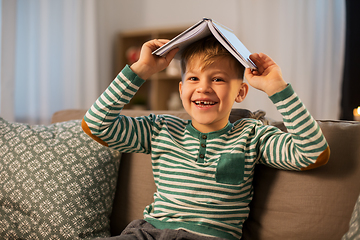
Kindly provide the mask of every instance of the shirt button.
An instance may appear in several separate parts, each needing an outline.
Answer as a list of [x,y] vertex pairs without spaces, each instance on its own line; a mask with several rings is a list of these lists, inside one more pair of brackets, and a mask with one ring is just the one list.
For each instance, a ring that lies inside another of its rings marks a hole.
[[205,156],[202,154],[200,154],[199,157],[203,159]]
[[205,144],[201,144],[201,147],[205,148],[207,146]]
[[205,139],[208,137],[205,135],[203,135],[202,138]]

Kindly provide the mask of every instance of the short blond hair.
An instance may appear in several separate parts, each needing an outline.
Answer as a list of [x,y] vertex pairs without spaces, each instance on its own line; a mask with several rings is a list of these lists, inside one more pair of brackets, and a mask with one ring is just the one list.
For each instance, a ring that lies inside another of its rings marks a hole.
[[227,58],[232,62],[233,66],[238,73],[239,79],[243,79],[245,69],[243,65],[228,52],[215,37],[211,36],[199,40],[193,43],[186,47],[182,53],[181,58],[181,70],[183,75],[186,71],[187,64],[191,62],[195,57],[200,57],[203,65],[202,66],[204,69],[212,64],[216,59],[221,58]]

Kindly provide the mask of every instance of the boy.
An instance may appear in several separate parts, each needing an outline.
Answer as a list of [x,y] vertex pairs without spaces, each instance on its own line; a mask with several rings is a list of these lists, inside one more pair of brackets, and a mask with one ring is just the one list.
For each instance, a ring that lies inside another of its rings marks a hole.
[[140,85],[153,74],[166,68],[178,50],[173,50],[164,58],[150,54],[167,40],[152,40],[143,45],[139,60],[130,67],[125,67],[115,80],[93,105],[84,117],[83,128],[89,135],[104,145],[126,152],[134,152],[151,153],[154,178],[157,190],[154,196],[154,202],[144,209],[144,220],[133,221],[117,239],[241,239],[243,224],[249,214],[249,204],[252,198],[252,183],[255,164],[260,163],[283,169],[303,170],[315,167],[326,163],[329,156],[329,147],[318,126],[291,88],[282,78],[280,68],[265,54],[252,54],[251,59],[258,67],[257,71],[245,70],[245,76],[250,85],[267,93],[282,114],[289,133],[284,133],[272,126],[264,126],[260,121],[252,119],[242,119],[231,125],[228,120],[233,103],[244,101],[249,87],[242,79],[244,67],[211,36],[190,45],[182,54],[182,80],[179,85],[180,96],[184,107],[191,117],[190,121],[167,115],[155,115],[133,118],[120,115],[120,111],[136,92]]

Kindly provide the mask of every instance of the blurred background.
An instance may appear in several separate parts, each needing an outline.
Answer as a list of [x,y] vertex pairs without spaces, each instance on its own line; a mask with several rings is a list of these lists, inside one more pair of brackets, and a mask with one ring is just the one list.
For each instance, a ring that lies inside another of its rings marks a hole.
[[[359,0],[196,0],[169,1],[163,0],[1,0],[1,55],[0,116],[10,121],[25,122],[35,124],[48,124],[54,112],[66,109],[88,109],[124,66],[135,60],[140,46],[143,42],[152,38],[172,37],[199,21],[204,17],[211,18],[233,30],[239,38],[251,52],[264,52],[273,58],[282,69],[284,79],[292,85],[315,119],[353,119],[353,108],[360,106],[359,95],[354,93],[354,89],[359,90],[359,78],[356,73],[359,60],[350,56],[359,55]],[[176,64],[172,68],[156,76],[144,87],[130,107],[140,106],[149,109],[176,109],[178,100],[176,94],[179,78]],[[233,106],[237,108],[246,108],[253,111],[261,109],[266,111],[268,117],[277,120],[282,120],[274,106],[265,94],[251,88],[245,102]]]

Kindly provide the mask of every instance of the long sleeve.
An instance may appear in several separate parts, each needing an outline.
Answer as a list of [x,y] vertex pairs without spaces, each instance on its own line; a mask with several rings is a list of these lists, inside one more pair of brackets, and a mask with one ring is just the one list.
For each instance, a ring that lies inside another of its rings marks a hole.
[[124,106],[124,105],[128,103],[140,87],[145,81],[137,76],[130,68],[129,66],[126,66],[118,75],[101,96],[96,101],[87,112],[83,119],[82,126],[85,132],[97,141],[105,145],[124,152],[137,152],[150,153],[151,117],[135,118],[121,116],[120,113]]
[[261,145],[260,149],[263,157],[261,161],[265,164],[280,168],[295,170],[307,170],[327,163],[330,153],[328,145],[317,122],[312,117],[301,101],[293,90],[290,84],[286,89],[270,97],[280,113],[282,114],[284,123],[289,133],[284,134],[277,131],[272,131],[264,132],[260,140]]

